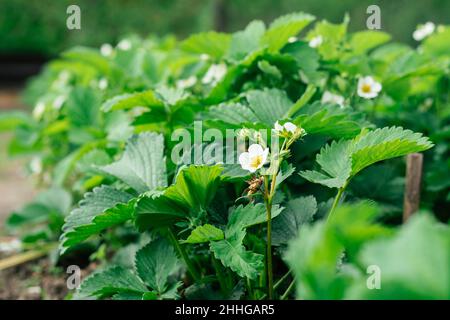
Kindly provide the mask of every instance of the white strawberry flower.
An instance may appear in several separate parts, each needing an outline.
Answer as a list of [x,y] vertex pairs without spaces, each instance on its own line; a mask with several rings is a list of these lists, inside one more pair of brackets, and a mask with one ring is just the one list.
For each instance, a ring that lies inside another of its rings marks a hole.
[[202,79],[202,83],[205,84],[211,84],[213,85],[220,81],[225,75],[227,71],[227,66],[223,63],[219,64],[212,64]]
[[53,108],[57,110],[61,109],[62,106],[66,100],[66,97],[64,95],[60,95],[56,97],[52,104]]
[[317,36],[313,38],[309,41],[309,45],[311,48],[315,48],[319,47],[322,43],[323,41],[323,37],[320,35]]
[[200,55],[200,59],[203,61],[207,61],[209,59],[209,55],[204,53]]
[[277,120],[274,125],[274,131],[278,133],[280,133],[284,131],[294,134],[298,128],[296,125],[291,122],[287,122],[282,125],[281,126]]
[[333,93],[329,91],[325,91],[322,96],[321,101],[323,104],[328,103],[337,104],[342,108],[344,105],[344,97]]
[[39,101],[35,106],[32,113],[34,118],[38,120],[39,119],[40,119],[45,111],[46,107],[45,103],[41,101]]
[[185,79],[181,79],[176,82],[176,84],[177,88],[184,89],[189,88],[193,86],[197,83],[197,77],[195,76],[191,76]]
[[117,44],[119,45],[117,45],[120,50],[126,51],[130,50],[132,45],[130,41],[126,39],[122,40]]
[[108,82],[106,78],[101,78],[98,83],[98,86],[100,90],[105,90],[108,86]]
[[377,97],[382,88],[382,84],[374,80],[374,78],[370,76],[366,76],[359,79],[358,82],[357,92],[359,96],[365,98],[365,99],[369,99]]
[[105,43],[101,45],[100,50],[101,55],[105,56],[106,57],[111,56],[113,52],[113,48],[109,43]]
[[432,34],[436,28],[434,23],[432,22],[428,22],[424,24],[419,26],[418,27],[414,32],[413,35],[414,40],[419,41],[420,41]]
[[239,162],[242,168],[242,169],[250,171],[252,173],[261,168],[267,161],[269,151],[268,147],[264,149],[260,144],[251,144],[247,151],[240,154],[239,158]]
[[42,162],[41,158],[37,157],[33,157],[31,161],[30,162],[29,166],[31,171],[36,174],[40,174],[42,171]]

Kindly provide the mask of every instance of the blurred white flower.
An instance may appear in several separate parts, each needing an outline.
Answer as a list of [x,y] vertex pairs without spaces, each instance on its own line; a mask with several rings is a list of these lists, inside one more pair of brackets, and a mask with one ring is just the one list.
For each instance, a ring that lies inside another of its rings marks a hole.
[[312,48],[316,48],[322,44],[323,40],[322,36],[320,35],[317,36],[313,38],[309,41],[309,46]]
[[105,43],[101,45],[100,50],[101,55],[105,56],[106,57],[111,56],[113,52],[113,48],[109,43]]
[[193,86],[197,83],[197,77],[195,76],[191,76],[185,79],[181,79],[176,82],[176,86],[181,89],[184,89],[189,88]]
[[40,157],[33,157],[30,162],[29,166],[32,173],[36,174],[40,174],[42,171],[42,161]]
[[289,37],[288,42],[288,43],[292,43],[297,41],[299,39],[297,37],[293,36],[291,37]]
[[204,53],[200,55],[200,59],[203,61],[205,61],[209,59],[209,55],[208,54],[204,54]]
[[267,148],[264,149],[261,145],[257,144],[253,144],[249,146],[248,152],[243,152],[239,157],[239,162],[243,170],[247,170],[253,173],[257,170],[261,168],[266,162],[268,157],[269,149]]
[[358,82],[357,92],[359,96],[365,98],[365,99],[369,99],[377,97],[382,88],[382,84],[376,81],[370,76],[366,76],[359,79]]
[[205,84],[210,84],[214,85],[222,79],[225,75],[227,71],[227,66],[223,63],[219,64],[214,64],[210,66],[210,67],[202,79],[202,83]]
[[432,22],[428,22],[424,24],[419,26],[418,27],[414,32],[413,35],[414,40],[419,41],[420,41],[427,37],[433,33],[435,29],[435,24]]
[[119,49],[125,51],[130,50],[132,45],[130,41],[126,39],[124,39],[120,41],[117,46],[118,46]]
[[294,134],[298,128],[296,125],[291,122],[287,122],[282,125],[281,126],[277,120],[274,125],[274,131],[278,133],[280,133],[284,131]]
[[56,97],[52,104],[53,108],[57,110],[59,110],[65,102],[66,98],[64,95],[60,95]]
[[106,78],[101,78],[98,83],[98,86],[100,90],[105,90],[108,86],[108,82]]
[[326,103],[338,104],[340,107],[344,107],[344,97],[333,93],[329,91],[325,91],[322,96],[321,101],[321,102],[325,104]]
[[45,103],[41,101],[39,101],[35,106],[32,113],[34,118],[38,120],[39,119],[40,119],[45,111]]

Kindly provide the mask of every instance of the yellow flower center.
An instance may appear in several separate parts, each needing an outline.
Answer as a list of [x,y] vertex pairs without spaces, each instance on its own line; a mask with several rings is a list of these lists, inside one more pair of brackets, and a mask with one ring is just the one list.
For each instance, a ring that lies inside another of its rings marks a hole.
[[361,88],[362,92],[366,93],[370,93],[371,91],[371,86],[368,84],[363,84]]
[[250,161],[250,167],[255,168],[257,168],[262,164],[263,158],[261,155],[257,155],[259,156],[254,156]]

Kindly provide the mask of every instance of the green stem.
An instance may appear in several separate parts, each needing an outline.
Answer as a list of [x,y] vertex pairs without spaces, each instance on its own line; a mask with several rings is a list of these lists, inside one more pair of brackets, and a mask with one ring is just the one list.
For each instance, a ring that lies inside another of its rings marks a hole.
[[184,249],[180,244],[177,239],[174,232],[170,227],[168,230],[169,237],[172,243],[177,251],[184,261],[190,274],[195,281],[199,281],[200,277],[195,268],[192,262]]
[[267,201],[267,265],[268,287],[268,297],[270,300],[273,299],[273,275],[272,254],[272,250],[271,245],[272,241],[271,236],[271,211],[272,203],[271,199]]
[[[289,270],[286,274],[281,277],[274,285],[273,288],[274,290],[278,289],[279,286],[288,278],[291,273],[291,270]],[[265,294],[259,298],[261,299],[259,300],[264,300],[267,296],[267,294]]]
[[285,300],[288,296],[295,286],[295,277],[291,282],[286,290],[281,297],[280,300]]
[[222,293],[226,296],[227,294],[228,296],[229,289],[227,284],[227,280],[224,276],[225,272],[218,261],[214,256],[213,253],[211,255],[214,268],[215,269],[217,278],[221,288]]
[[334,200],[331,208],[326,219],[327,223],[329,221],[332,215],[332,214],[337,206],[342,195],[347,185],[347,182],[345,185],[340,188],[339,188]]

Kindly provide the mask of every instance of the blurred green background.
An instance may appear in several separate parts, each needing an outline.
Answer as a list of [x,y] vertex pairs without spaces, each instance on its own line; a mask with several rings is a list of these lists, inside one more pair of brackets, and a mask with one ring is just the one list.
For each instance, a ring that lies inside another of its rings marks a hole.
[[[50,57],[64,49],[76,45],[85,45],[98,46],[105,42],[116,42],[121,36],[131,33],[146,35],[153,33],[161,35],[172,33],[182,38],[191,33],[211,29],[234,31],[240,29],[253,19],[260,19],[269,22],[279,15],[295,11],[304,11],[333,22],[340,22],[346,12],[351,16],[350,30],[364,30],[367,17],[366,10],[369,5],[376,4],[381,7],[382,29],[392,34],[394,39],[414,44],[411,35],[417,24],[432,21],[436,23],[449,23],[450,0],[384,0],[380,1],[370,0],[213,0],[57,0],[0,0],[0,54],[34,53]],[[81,9],[81,21],[82,29],[70,31],[66,28],[66,8],[71,4],[78,4]]]

